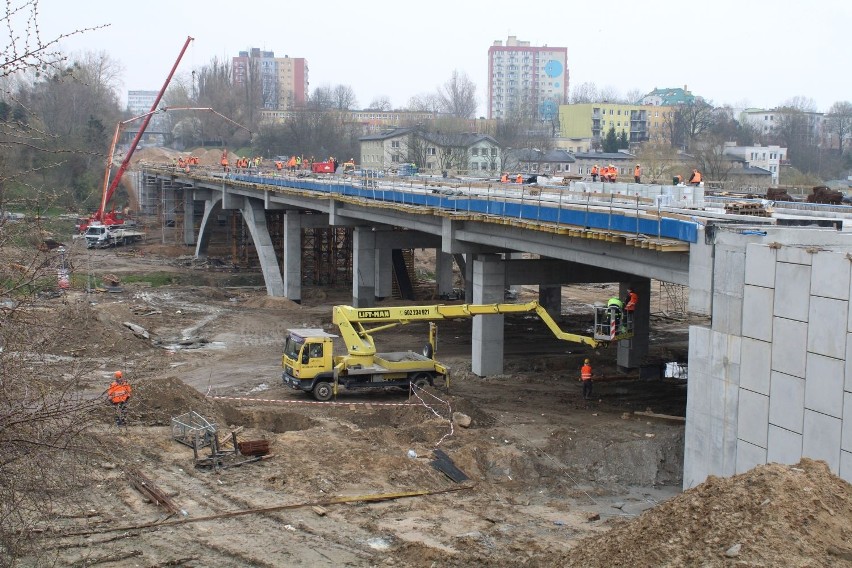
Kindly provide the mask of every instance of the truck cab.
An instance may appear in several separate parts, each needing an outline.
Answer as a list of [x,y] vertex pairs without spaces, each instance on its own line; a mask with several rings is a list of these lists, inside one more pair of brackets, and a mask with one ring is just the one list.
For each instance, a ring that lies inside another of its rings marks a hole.
[[284,369],[282,376],[284,383],[295,389],[309,392],[313,392],[317,383],[325,382],[329,383],[333,381],[333,340],[337,336],[315,328],[289,329],[282,356],[282,365]]

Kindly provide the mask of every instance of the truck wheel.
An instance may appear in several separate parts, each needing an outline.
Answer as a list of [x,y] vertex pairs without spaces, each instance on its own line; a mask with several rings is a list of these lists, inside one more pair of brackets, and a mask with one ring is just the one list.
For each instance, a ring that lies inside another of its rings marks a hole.
[[414,376],[411,382],[417,387],[421,388],[425,388],[432,385],[431,378],[427,373],[421,373]]
[[327,401],[331,399],[333,395],[333,390],[332,385],[328,382],[323,381],[315,384],[312,392],[316,400],[321,401]]

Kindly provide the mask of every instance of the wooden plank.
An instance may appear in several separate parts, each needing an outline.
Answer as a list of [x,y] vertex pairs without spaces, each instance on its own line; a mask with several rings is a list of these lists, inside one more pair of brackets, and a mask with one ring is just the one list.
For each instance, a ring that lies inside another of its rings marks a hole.
[[651,419],[666,422],[682,424],[685,424],[685,417],[670,415],[661,414],[645,411],[634,411],[634,415],[639,417]]
[[436,449],[432,451],[436,458],[430,464],[434,468],[448,476],[452,480],[457,483],[460,483],[469,480],[469,477],[455,465],[446,453],[439,449]]

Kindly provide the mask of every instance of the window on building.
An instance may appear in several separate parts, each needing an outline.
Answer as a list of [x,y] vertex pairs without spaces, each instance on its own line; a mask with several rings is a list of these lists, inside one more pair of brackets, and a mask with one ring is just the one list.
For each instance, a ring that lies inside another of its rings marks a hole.
[[621,109],[617,110],[617,115],[619,115],[620,117],[621,113],[621,110],[619,110]]
[[400,141],[392,141],[391,143],[391,147],[394,148],[399,148],[400,146]]
[[426,155],[433,156],[437,155],[436,154],[436,148],[434,147],[427,147],[426,150]]
[[398,163],[400,162],[400,158],[399,154],[393,154],[391,157],[391,162],[394,163]]
[[497,148],[491,148],[491,155],[492,157],[496,157],[498,155]]
[[471,155],[474,156],[478,156],[479,154],[479,150],[477,147],[473,147],[472,149],[471,147]]

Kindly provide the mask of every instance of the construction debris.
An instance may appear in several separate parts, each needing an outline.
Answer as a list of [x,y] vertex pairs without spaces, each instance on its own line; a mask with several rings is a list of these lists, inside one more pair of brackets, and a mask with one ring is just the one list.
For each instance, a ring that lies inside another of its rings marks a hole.
[[177,514],[187,516],[186,511],[182,510],[174,501],[155,485],[153,481],[143,474],[137,469],[131,469],[126,471],[126,475],[131,484],[142,494],[149,499],[156,505],[165,509],[169,514],[167,518]]

